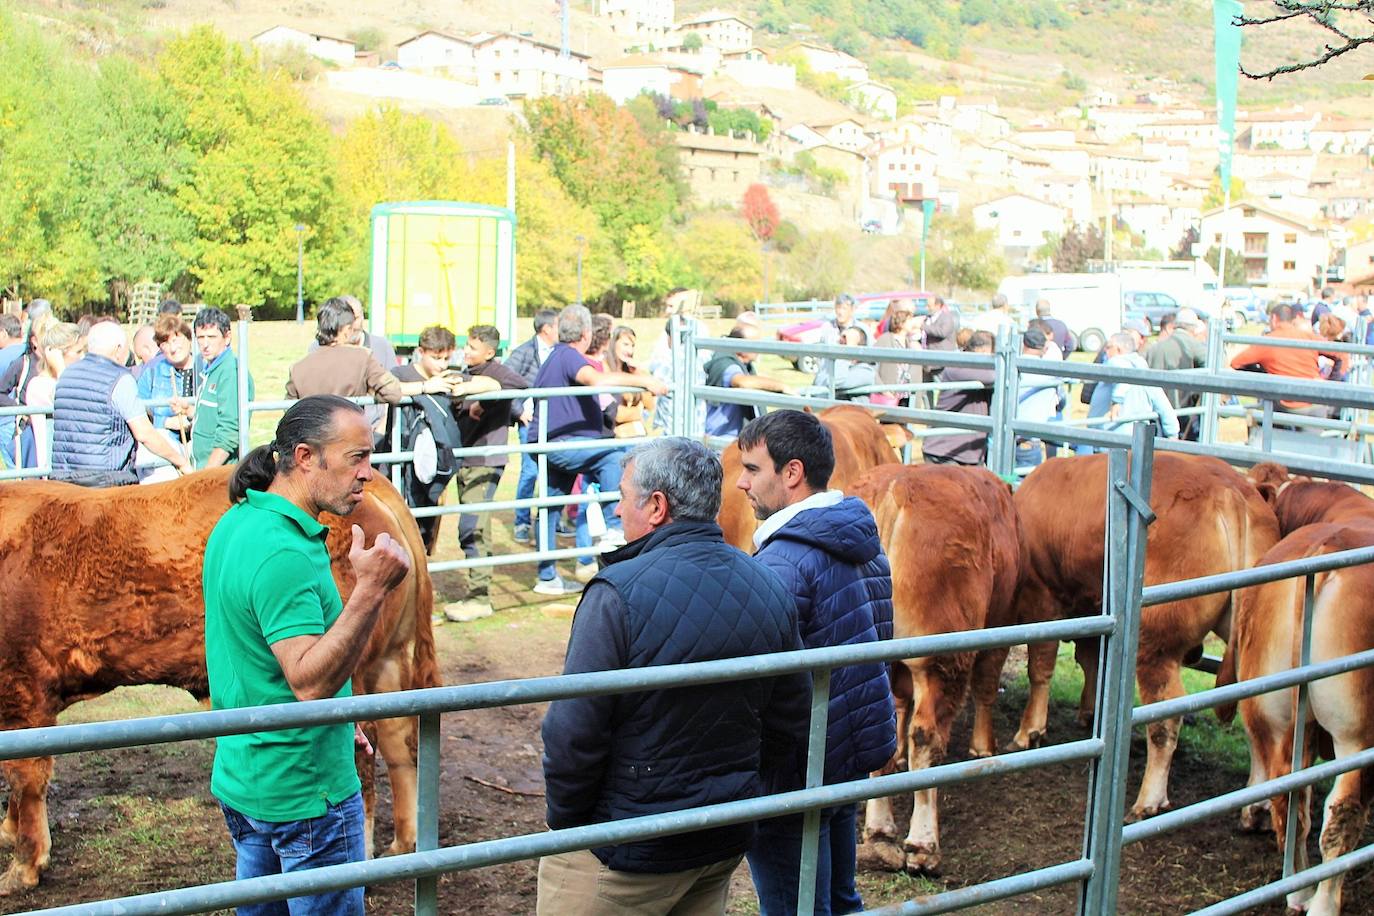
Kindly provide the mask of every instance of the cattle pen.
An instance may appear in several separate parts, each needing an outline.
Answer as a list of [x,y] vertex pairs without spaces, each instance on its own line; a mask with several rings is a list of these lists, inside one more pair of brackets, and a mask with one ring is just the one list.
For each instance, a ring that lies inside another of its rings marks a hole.
[[[1114,913],[1122,847],[1284,793],[1292,794],[1336,774],[1374,765],[1374,749],[1302,770],[1298,735],[1292,774],[1132,824],[1122,824],[1131,728],[1374,664],[1374,651],[1310,665],[1313,578],[1321,572],[1374,561],[1374,547],[1202,579],[1144,587],[1143,566],[1155,441],[1143,425],[1131,435],[1015,421],[1016,373],[1160,384],[1204,393],[1203,416],[1222,416],[1221,395],[1248,395],[1270,404],[1282,396],[1368,409],[1374,405],[1368,391],[1332,383],[1300,383],[1206,372],[1158,372],[1055,363],[1018,357],[1014,338],[1004,334],[993,355],[880,351],[872,357],[924,365],[991,365],[999,374],[990,418],[911,409],[882,409],[893,420],[990,433],[989,465],[1004,476],[1011,475],[1011,446],[1016,432],[1095,445],[1110,450],[1104,607],[1098,616],[841,648],[661,668],[500,682],[299,704],[0,733],[0,760],[124,747],[291,727],[399,716],[420,716],[420,832],[417,852],[306,873],[210,885],[40,911],[47,913],[191,913],[329,889],[400,880],[416,880],[415,913],[437,913],[436,876],[446,872],[803,811],[879,796],[950,785],[1055,764],[1082,762],[1090,771],[1081,857],[1052,866],[903,903],[884,912],[935,913],[956,910],[1061,884],[1077,884],[1079,913]],[[447,712],[766,676],[811,671],[814,685],[806,790],[648,818],[444,847],[437,844],[439,715]],[[1045,641],[1101,637],[1100,679],[1091,736],[1084,740],[833,786],[819,785],[830,668],[841,665]],[[1137,630],[1142,607],[1292,577],[1305,579],[1303,664],[1291,671],[1132,709]],[[696,348],[734,349],[741,342],[722,338],[695,339],[682,328],[674,389],[686,402],[674,413],[680,432],[687,433],[693,398],[771,406],[816,406],[830,401],[730,391],[695,384],[690,372]],[[1208,907],[1204,913],[1237,913],[1374,859],[1374,848],[1367,847],[1299,873],[1288,860],[1281,880]],[[1289,467],[1338,479],[1374,484],[1370,468],[1313,455],[1282,454]],[[1204,443],[1159,442],[1166,449],[1216,455],[1243,466],[1275,456],[1262,450]],[[539,552],[490,558],[493,564],[585,554],[541,543]],[[546,498],[544,461],[537,498],[524,504],[539,510],[598,497]],[[803,859],[814,867],[816,817],[811,816]],[[797,346],[749,342],[751,352],[796,352]],[[523,450],[539,455],[565,446],[545,442],[542,435]],[[516,508],[516,502],[461,506],[467,512]],[[852,356],[854,351],[814,346],[816,357]],[[377,459],[394,465],[412,456],[395,449]],[[801,912],[809,912],[809,879],[803,874]],[[244,411],[281,409],[285,402],[259,402]],[[1297,819],[1289,819],[1288,851],[1293,851]],[[433,569],[464,568],[474,562],[461,559]],[[460,511],[453,506],[426,511],[435,515]],[[1299,687],[1298,704],[1306,704],[1306,687]]]

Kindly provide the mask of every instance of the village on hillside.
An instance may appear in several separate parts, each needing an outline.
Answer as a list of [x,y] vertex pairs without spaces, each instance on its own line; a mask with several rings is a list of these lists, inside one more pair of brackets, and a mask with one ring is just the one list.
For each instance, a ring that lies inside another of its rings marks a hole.
[[565,16],[562,45],[537,40],[531,33],[484,31],[463,35],[427,29],[397,42],[394,61],[356,50],[353,42],[278,24],[251,39],[260,48],[297,47],[328,63],[325,79],[337,90],[439,106],[507,106],[545,95],[601,92],[622,104],[642,94],[752,114],[760,130],[716,130],[690,123],[675,134],[683,173],[698,204],[737,204],[751,183],[767,184],[785,217],[812,224],[853,225],[867,232],[895,234],[931,200],[939,213],[969,210],[979,227],[994,229],[1009,264],[1019,271],[1055,269],[1043,249],[1073,227],[1109,226],[1155,257],[1198,256],[1224,245],[1244,263],[1244,284],[1275,296],[1305,294],[1328,284],[1354,294],[1374,287],[1374,241],[1361,241],[1345,227],[1374,210],[1374,172],[1369,165],[1374,122],[1339,119],[1297,106],[1284,110],[1241,110],[1237,117],[1233,207],[1223,215],[1218,178],[1218,123],[1213,111],[1182,93],[1157,89],[1135,93],[1088,88],[1077,105],[1013,120],[993,95],[948,95],[899,107],[896,91],[872,77],[864,60],[805,37],[765,49],[756,44],[754,26],[738,13],[718,9],[678,19],[673,0],[598,0],[594,9],[619,44],[618,53],[593,56],[570,48]]

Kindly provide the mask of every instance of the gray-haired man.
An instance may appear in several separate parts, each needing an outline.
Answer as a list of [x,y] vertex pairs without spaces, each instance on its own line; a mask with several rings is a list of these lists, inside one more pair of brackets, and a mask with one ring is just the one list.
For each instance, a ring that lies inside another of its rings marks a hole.
[[[605,557],[606,565],[589,583],[577,609],[568,643],[565,673],[656,666],[800,649],[796,605],[778,577],[759,562],[725,543],[715,519],[721,501],[722,467],[713,452],[694,440],[670,436],[636,448],[625,460],[619,507],[628,543]],[[793,675],[615,696],[596,696],[552,702],[543,727],[548,826],[560,829],[754,797],[763,793],[759,768],[802,767],[809,680]],[[724,913],[731,875],[754,833],[754,824],[745,823],[621,845],[544,857],[540,862],[537,911],[541,916],[613,913]]]

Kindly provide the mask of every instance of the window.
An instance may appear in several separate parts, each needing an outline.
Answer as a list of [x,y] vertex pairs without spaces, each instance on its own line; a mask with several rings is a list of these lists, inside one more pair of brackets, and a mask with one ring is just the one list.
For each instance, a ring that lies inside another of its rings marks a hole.
[[1215,233],[1213,237],[1213,244],[1219,246],[1221,245],[1222,239],[1222,235],[1219,233]]
[[1252,218],[1256,216],[1256,212],[1255,208],[1247,207],[1243,209],[1243,217],[1248,218]]
[[1285,260],[1283,263],[1283,269],[1286,271],[1292,271],[1296,270],[1296,262],[1292,260]]
[[1297,243],[1297,233],[1285,233],[1284,238],[1284,243],[1291,245]]

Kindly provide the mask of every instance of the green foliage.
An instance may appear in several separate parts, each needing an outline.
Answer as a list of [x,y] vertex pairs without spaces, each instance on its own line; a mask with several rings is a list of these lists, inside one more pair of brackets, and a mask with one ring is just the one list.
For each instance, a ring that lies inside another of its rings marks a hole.
[[290,43],[258,49],[258,62],[261,69],[269,73],[282,72],[293,80],[304,81],[314,80],[325,68],[325,63],[314,57],[301,45]]
[[687,51],[697,51],[701,49],[703,45],[703,40],[700,34],[696,32],[692,32],[684,37],[682,44],[683,49]]
[[747,109],[726,109],[716,108],[712,110],[712,103],[707,103],[709,125],[716,134],[727,134],[731,131],[746,131],[753,134],[760,142],[764,142],[772,132],[774,125],[771,119],[761,117],[756,113]]
[[334,213],[329,129],[309,111],[281,71],[263,73],[249,53],[210,28],[201,27],[169,43],[159,61],[159,73],[186,110],[188,146],[196,158],[188,181],[178,189],[178,202],[196,226],[196,237],[182,248],[203,298],[210,302],[264,304],[270,309],[295,301],[297,223],[311,228],[307,246],[318,252],[333,252],[338,223]]
[[362,26],[350,30],[345,36],[353,42],[358,51],[375,51],[380,49],[384,42],[384,36],[381,30],[373,26]]
[[847,288],[854,275],[856,260],[849,240],[843,233],[832,230],[823,230],[809,233],[802,237],[787,257],[782,273],[785,296],[789,299],[832,298]]
[[544,97],[526,104],[529,133],[538,154],[544,158],[569,194],[594,212],[604,228],[616,238],[627,238],[630,227],[642,225],[654,227],[661,225],[678,201],[672,184],[663,180],[663,162],[656,156],[662,136],[648,135],[632,112],[617,107],[607,96],[595,95],[587,97]]
[[722,214],[708,214],[693,219],[677,241],[690,273],[689,280],[715,301],[740,306],[751,304],[761,293],[762,271],[761,254],[747,226],[739,219]]
[[[1242,253],[1233,249],[1227,249],[1225,273],[1221,286],[1245,286],[1249,284],[1246,275],[1245,263]],[[1207,250],[1204,259],[1214,271],[1218,269],[1220,261],[1220,248],[1213,246]]]
[[[1225,197],[1221,183],[1219,172],[1214,172],[1208,191],[1204,198],[1202,208],[1204,212],[1224,206],[1225,202]],[[1245,196],[1245,186],[1243,181],[1233,175],[1231,179],[1230,200],[1232,204],[1239,203]]]
[[783,172],[804,176],[814,183],[816,191],[828,196],[834,196],[839,186],[847,181],[848,177],[842,169],[820,165],[810,151],[803,150],[794,156],[792,165],[784,168]]
[[1070,227],[1061,235],[1049,237],[1037,252],[1039,257],[1047,257],[1052,261],[1053,269],[1057,272],[1075,273],[1084,271],[1089,260],[1104,258],[1105,246],[1103,234],[1100,227],[1094,223],[1082,229],[1075,225]]
[[927,261],[928,273],[933,283],[949,289],[989,290],[995,288],[1006,273],[1007,267],[996,242],[996,231],[992,229],[978,229],[969,214],[937,214],[932,221],[927,247]]
[[1065,69],[1060,80],[1062,86],[1070,91],[1079,92],[1085,91],[1088,87],[1087,80],[1083,77]]

